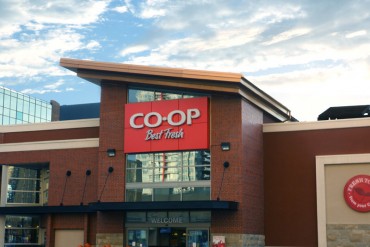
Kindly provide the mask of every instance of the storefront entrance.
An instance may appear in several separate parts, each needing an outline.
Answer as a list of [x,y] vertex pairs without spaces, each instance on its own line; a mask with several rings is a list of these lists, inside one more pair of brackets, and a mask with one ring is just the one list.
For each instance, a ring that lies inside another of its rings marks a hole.
[[182,227],[152,227],[154,228],[140,229],[127,229],[127,242],[128,246],[133,247],[209,247],[209,229],[194,229]]
[[211,211],[150,211],[148,212],[127,212],[125,221],[126,231],[126,245],[130,247],[209,247],[209,231],[211,219]]

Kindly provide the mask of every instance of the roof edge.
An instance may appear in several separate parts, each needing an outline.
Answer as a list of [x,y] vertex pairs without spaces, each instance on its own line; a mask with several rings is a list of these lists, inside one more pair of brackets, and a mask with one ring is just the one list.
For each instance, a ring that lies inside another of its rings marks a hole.
[[150,66],[118,63],[106,62],[101,62],[86,60],[82,60],[67,58],[60,58],[60,66],[64,67],[75,72],[79,69],[87,69],[103,71],[117,72],[135,74],[141,74],[157,76],[174,77],[191,79],[208,80],[216,80],[232,82],[240,82],[242,74],[238,73],[226,72],[221,72],[201,70],[171,68],[156,66]]
[[329,120],[318,121],[304,122],[293,122],[275,123],[263,124],[263,132],[266,133],[278,132],[301,131],[317,130],[332,129],[350,128],[363,127],[370,127],[370,118],[357,118],[353,119]]

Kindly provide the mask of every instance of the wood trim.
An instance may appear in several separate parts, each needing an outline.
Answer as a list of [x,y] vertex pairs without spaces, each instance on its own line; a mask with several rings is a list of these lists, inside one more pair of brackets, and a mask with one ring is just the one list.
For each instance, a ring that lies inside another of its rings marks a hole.
[[65,58],[61,58],[60,63],[61,66],[71,69],[75,71],[82,68],[87,69],[94,70],[119,72],[144,75],[161,76],[183,78],[193,79],[212,80],[218,80],[234,82],[240,82],[242,75],[238,73],[220,72],[208,71],[196,70],[173,68],[169,68],[153,66],[134,65],[130,64],[124,64],[104,62],[100,62],[85,60],[81,60]]

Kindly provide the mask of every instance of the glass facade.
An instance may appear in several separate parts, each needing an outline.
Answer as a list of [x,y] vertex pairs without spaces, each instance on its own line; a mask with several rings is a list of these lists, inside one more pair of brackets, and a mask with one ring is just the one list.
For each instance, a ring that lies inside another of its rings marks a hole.
[[50,122],[52,114],[52,105],[49,103],[12,90],[5,88],[0,86],[0,125],[20,124],[33,123],[46,122]]
[[131,154],[127,155],[126,178],[126,201],[181,201],[206,200],[210,200],[210,180],[211,174],[210,153],[207,151],[188,151],[184,152],[159,153]]
[[8,166],[8,178],[7,193],[7,197],[6,204],[40,204],[47,205],[47,201],[49,177],[48,175],[49,173],[47,169],[35,168],[29,168],[17,166]]
[[[48,164],[41,163],[39,164],[31,163],[33,164],[11,165],[2,165],[2,176],[6,181],[1,184],[5,187],[1,189],[7,192],[5,197],[1,200],[3,206],[38,206],[47,205],[48,201],[49,173]],[[42,235],[43,231],[40,227],[40,216],[34,215],[5,215],[5,225],[4,246],[10,247],[17,246],[42,246],[41,244],[44,240]]]
[[190,98],[199,97],[203,95],[196,95],[192,94],[192,95],[184,93],[175,92],[171,91],[153,91],[138,89],[129,89],[129,95],[128,99],[129,103],[144,102],[156,101],[163,100],[169,100],[186,98]]
[[39,228],[40,220],[38,216],[25,216],[7,215],[5,218],[5,239],[4,243],[6,247],[19,246],[29,246],[27,247],[39,246]]

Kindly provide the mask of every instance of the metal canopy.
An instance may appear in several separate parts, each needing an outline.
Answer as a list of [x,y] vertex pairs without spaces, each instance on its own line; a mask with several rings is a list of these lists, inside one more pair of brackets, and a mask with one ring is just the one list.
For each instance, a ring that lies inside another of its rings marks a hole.
[[232,201],[183,201],[182,202],[176,201],[150,202],[95,202],[87,205],[73,206],[23,206],[1,207],[0,210],[0,215],[13,214],[35,214],[80,213],[94,213],[99,211],[103,212],[114,211],[159,211],[166,210],[164,211],[177,210],[190,210],[199,211],[203,210],[218,211],[236,211],[238,207],[238,202]]

